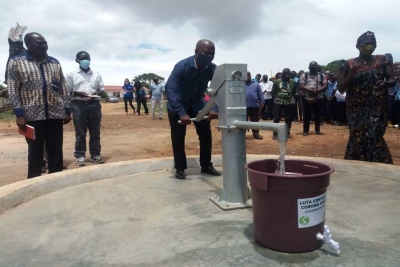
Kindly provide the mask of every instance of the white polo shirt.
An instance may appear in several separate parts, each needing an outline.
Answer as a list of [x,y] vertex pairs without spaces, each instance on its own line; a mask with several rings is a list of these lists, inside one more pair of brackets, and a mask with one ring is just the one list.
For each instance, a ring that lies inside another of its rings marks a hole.
[[[92,72],[91,68],[87,73],[86,73],[79,68],[76,70],[71,72],[66,75],[66,80],[70,93],[77,92],[83,92],[89,95],[97,94],[104,91],[104,84],[101,75],[97,72]],[[81,97],[73,96],[72,99],[82,99]]]
[[271,99],[272,97],[272,93],[271,95],[273,84],[273,83],[269,81],[265,83],[264,82],[260,82],[259,84],[263,93],[264,93],[265,99]]

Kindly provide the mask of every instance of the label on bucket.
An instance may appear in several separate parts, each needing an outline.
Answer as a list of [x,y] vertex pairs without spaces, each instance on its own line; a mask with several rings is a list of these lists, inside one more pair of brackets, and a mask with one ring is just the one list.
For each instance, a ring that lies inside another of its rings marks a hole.
[[326,192],[325,194],[312,198],[298,199],[298,228],[305,228],[314,226],[321,223],[325,220],[325,210],[326,196]]

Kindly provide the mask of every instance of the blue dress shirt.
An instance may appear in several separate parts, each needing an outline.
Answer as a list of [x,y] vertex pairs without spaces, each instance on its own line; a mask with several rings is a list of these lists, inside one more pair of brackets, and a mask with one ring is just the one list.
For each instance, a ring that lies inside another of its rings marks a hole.
[[177,63],[174,68],[165,86],[168,102],[167,106],[170,111],[178,113],[180,117],[187,115],[187,110],[191,107],[196,114],[204,107],[206,103],[203,97],[208,85],[208,83],[212,78],[217,65],[211,63],[201,69],[198,69],[195,63],[194,55]]

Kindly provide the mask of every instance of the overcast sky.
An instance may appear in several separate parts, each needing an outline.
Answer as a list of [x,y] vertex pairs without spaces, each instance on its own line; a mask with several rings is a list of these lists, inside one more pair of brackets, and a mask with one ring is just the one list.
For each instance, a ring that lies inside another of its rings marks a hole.
[[121,85],[126,77],[131,79],[137,75],[150,72],[168,78],[173,67],[178,61],[192,55],[197,41],[204,38],[214,41],[216,45],[216,55],[214,61],[217,65],[225,63],[246,63],[253,76],[258,73],[271,75],[288,66],[293,70],[307,69],[309,61],[315,61],[323,65],[337,59],[347,59],[358,55],[355,45],[359,35],[369,30],[375,32],[378,45],[376,54],[392,53],[395,61],[400,61],[400,43],[398,11],[400,7],[400,0],[385,0],[378,2],[370,2],[363,0],[195,0],[21,0],[3,0],[0,30],[1,38],[0,46],[0,72],[4,73],[8,52],[7,38],[9,29],[18,23],[28,27],[25,33],[32,32],[39,32],[47,39],[49,47],[48,54],[58,59],[66,73],[79,67],[74,60],[77,52],[83,50],[88,52],[92,59],[91,68],[101,73],[106,85]]

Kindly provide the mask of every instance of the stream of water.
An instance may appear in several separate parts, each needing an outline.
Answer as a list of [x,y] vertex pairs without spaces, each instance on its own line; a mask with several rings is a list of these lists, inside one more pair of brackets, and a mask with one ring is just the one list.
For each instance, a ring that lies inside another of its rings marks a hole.
[[275,173],[280,175],[284,175],[286,174],[285,169],[285,158],[287,147],[287,142],[279,142],[279,155],[280,155],[278,160],[277,169],[275,172]]

